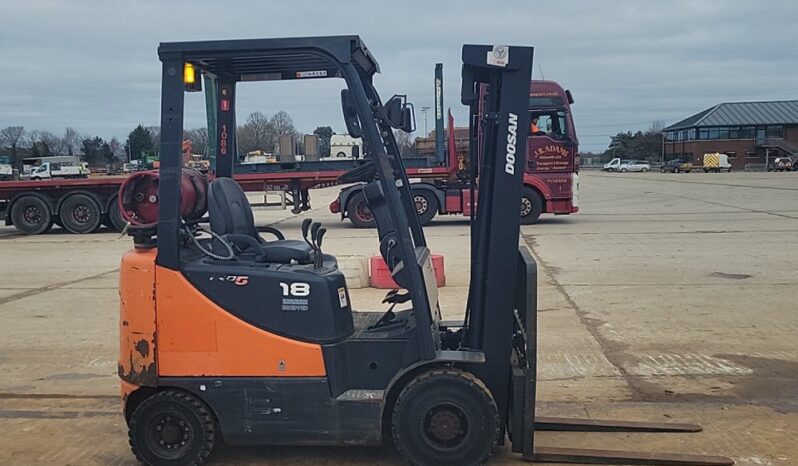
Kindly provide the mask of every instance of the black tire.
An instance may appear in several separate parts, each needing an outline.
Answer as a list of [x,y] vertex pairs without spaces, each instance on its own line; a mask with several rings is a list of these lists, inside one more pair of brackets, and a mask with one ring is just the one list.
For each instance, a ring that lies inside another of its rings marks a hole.
[[673,173],[678,173],[680,172],[680,168],[679,167],[676,167],[673,169]]
[[641,171],[644,172],[644,173],[649,171],[649,169],[647,168],[642,168]]
[[620,172],[625,173],[629,170],[625,168],[622,168],[621,167]]
[[354,226],[358,228],[373,228],[377,225],[373,214],[367,205],[365,196],[362,191],[359,191],[350,197],[347,206],[347,215]]
[[412,463],[418,465],[480,465],[486,461],[496,444],[499,430],[499,418],[497,408],[491,393],[479,379],[465,371],[447,368],[428,371],[417,376],[405,386],[396,401],[391,418],[392,436],[397,450]]
[[59,209],[59,217],[65,229],[72,233],[81,234],[85,234],[93,232],[97,230],[101,224],[102,217],[100,208],[92,198],[84,194],[73,194],[63,201]]
[[126,222],[121,216],[119,209],[118,202],[118,198],[114,197],[111,201],[108,208],[107,217],[108,218],[107,225],[116,231],[122,231],[126,224]]
[[197,465],[204,463],[213,450],[216,437],[216,426],[210,410],[202,401],[192,395],[182,391],[169,389],[159,392],[142,401],[133,412],[128,423],[129,443],[134,454],[139,461],[147,465],[172,465],[176,466]]
[[434,218],[438,211],[439,205],[437,198],[432,192],[424,190],[413,190],[414,201],[421,225],[426,225]]
[[522,191],[521,208],[521,225],[528,225],[535,224],[538,220],[544,208],[544,202],[542,196],[535,190],[529,187],[524,187]]
[[14,203],[11,210],[11,218],[14,225],[20,232],[31,235],[43,234],[50,230],[53,224],[53,217],[50,211],[49,205],[41,197],[30,195],[20,197]]

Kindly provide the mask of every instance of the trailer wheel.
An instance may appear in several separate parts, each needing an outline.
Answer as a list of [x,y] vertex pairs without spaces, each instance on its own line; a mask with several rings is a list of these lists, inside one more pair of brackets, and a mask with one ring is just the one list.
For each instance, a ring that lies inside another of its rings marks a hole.
[[90,197],[84,194],[75,194],[68,197],[61,205],[59,211],[59,217],[65,229],[72,233],[81,234],[90,233],[97,230],[101,223],[101,210],[95,201]]
[[108,220],[107,225],[111,228],[117,231],[122,231],[127,223],[122,217],[119,208],[118,202],[118,198],[114,197],[111,201],[108,210],[107,214]]
[[438,211],[438,201],[434,194],[425,190],[417,190],[413,192],[415,206],[421,225],[426,225],[434,218]]
[[524,187],[522,191],[521,206],[521,224],[526,225],[530,225],[537,222],[543,210],[544,206],[543,199],[537,191],[528,187]]
[[499,429],[499,418],[495,401],[486,386],[472,374],[458,369],[437,369],[423,373],[412,380],[404,387],[397,400],[391,418],[392,435],[398,451],[415,465],[479,465],[484,463],[490,455],[497,441]]
[[13,205],[11,211],[11,218],[15,227],[23,233],[30,235],[35,235],[45,233],[50,230],[53,224],[53,217],[46,202],[38,196],[26,195],[16,200]]
[[347,215],[354,226],[358,228],[372,228],[376,226],[376,222],[373,214],[367,204],[365,196],[361,190],[352,196],[349,201],[347,207]]
[[146,464],[198,465],[204,463],[213,450],[216,437],[215,421],[207,405],[193,395],[177,390],[170,389],[156,393],[140,403],[132,413],[129,423],[129,443],[134,454],[139,461]]

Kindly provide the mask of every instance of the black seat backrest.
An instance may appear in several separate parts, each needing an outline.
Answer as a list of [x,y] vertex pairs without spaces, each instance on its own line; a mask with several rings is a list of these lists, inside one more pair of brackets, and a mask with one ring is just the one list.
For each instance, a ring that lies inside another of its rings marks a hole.
[[239,184],[229,177],[220,177],[211,182],[208,189],[208,210],[211,230],[218,235],[236,234],[247,235],[257,239],[259,236],[255,228],[253,212],[248,200]]

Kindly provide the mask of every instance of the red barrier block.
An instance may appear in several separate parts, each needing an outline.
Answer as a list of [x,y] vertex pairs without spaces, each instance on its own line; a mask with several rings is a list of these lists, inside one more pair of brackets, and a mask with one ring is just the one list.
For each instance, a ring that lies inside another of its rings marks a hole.
[[[371,288],[386,289],[400,288],[393,279],[386,263],[379,254],[370,258],[370,276],[369,283]],[[441,287],[445,286],[446,281],[445,277],[444,262],[444,258],[442,255],[432,254],[431,258],[437,286]]]

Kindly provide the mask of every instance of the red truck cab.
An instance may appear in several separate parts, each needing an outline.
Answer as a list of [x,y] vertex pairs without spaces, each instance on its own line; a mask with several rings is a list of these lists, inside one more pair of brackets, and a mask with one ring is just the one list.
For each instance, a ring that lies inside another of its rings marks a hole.
[[[565,90],[555,81],[532,80],[530,88],[529,107],[530,121],[537,119],[537,133],[530,132],[527,155],[527,171],[524,178],[525,190],[528,196],[530,189],[534,189],[544,200],[543,212],[558,214],[568,214],[578,212],[579,181],[578,176],[579,167],[578,140],[571,110],[573,98],[569,90]],[[525,208],[525,198],[522,202],[522,213]]]

